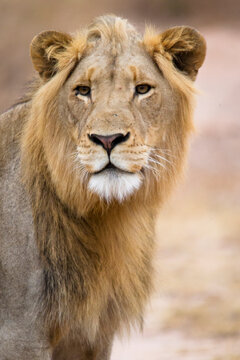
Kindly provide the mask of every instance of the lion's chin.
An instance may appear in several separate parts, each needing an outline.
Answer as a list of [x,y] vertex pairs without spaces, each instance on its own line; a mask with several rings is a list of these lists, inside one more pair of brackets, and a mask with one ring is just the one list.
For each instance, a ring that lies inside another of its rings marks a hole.
[[117,170],[109,169],[104,170],[104,171],[97,174],[94,174],[90,177],[88,185],[89,190],[97,194],[100,198],[105,199],[108,203],[114,199],[120,202],[124,201],[128,197],[139,189],[141,185],[142,181],[141,175],[138,173],[129,173]]

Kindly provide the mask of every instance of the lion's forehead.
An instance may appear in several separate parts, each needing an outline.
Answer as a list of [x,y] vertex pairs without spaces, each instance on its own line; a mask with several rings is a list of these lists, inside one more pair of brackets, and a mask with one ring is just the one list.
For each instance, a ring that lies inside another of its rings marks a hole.
[[119,54],[115,55],[109,50],[103,51],[103,49],[98,49],[87,55],[77,66],[71,77],[72,81],[84,80],[93,83],[105,82],[108,80],[112,83],[117,80],[119,82],[124,81],[126,85],[130,82],[145,80],[151,80],[160,78],[160,73],[156,68],[152,60],[147,57],[144,50],[137,46],[133,47],[135,48],[126,49]]

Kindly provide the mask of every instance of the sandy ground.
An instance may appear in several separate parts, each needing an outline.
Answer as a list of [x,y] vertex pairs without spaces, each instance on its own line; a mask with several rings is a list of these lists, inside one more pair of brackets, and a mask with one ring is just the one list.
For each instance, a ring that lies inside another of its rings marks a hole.
[[[206,62],[200,71],[196,84],[202,92],[198,97],[198,103],[195,116],[197,132],[193,139],[190,151],[188,171],[185,180],[177,189],[169,202],[160,213],[156,229],[158,244],[158,251],[156,255],[156,290],[146,313],[146,320],[143,333],[133,332],[130,339],[116,340],[111,360],[240,360],[240,163],[240,134],[239,103],[240,81],[240,28],[232,25],[212,24],[209,19],[207,24],[200,25],[200,29],[206,38],[208,46]],[[55,1],[48,2],[48,11],[43,11],[43,1],[36,2],[12,0],[0,0],[0,23],[2,37],[0,43],[1,58],[0,77],[0,109],[4,110],[13,103],[22,91],[24,83],[31,78],[32,70],[28,52],[28,45],[35,34],[44,29],[60,29],[71,30],[76,29],[78,20],[86,24],[93,15],[110,12],[120,13],[127,16],[129,9],[124,1],[118,2],[115,8],[87,7],[86,2],[81,2],[82,12],[76,13],[77,1],[69,0],[72,6],[71,10],[66,11],[66,0],[59,3]],[[141,1],[142,15],[131,7],[131,18],[144,24],[146,2]],[[196,17],[181,22],[193,25],[202,22]],[[181,21],[170,20],[169,25],[177,24]]]

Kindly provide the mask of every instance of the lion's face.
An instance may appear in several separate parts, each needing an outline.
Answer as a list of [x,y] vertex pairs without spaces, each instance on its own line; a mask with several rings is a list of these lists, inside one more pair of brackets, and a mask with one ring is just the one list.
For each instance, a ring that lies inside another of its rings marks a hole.
[[154,149],[159,148],[164,151],[164,137],[175,111],[175,106],[171,89],[159,70],[145,51],[138,46],[130,51],[126,49],[116,56],[111,54],[111,46],[107,51],[100,46],[96,50],[82,60],[64,86],[60,93],[60,106],[61,116],[64,120],[73,140],[75,148],[75,166],[81,169],[80,173],[87,179],[89,189],[108,201],[114,198],[121,200],[138,189],[144,179],[143,173],[147,169],[152,169],[155,162],[161,163],[163,168],[168,166],[163,153],[161,158],[153,157]]
[[32,42],[31,53],[34,65],[45,83],[35,96],[36,111],[42,117],[42,137],[45,149],[45,155],[52,179],[62,198],[71,198],[77,208],[77,192],[91,194],[109,202],[114,199],[121,201],[141,190],[145,200],[151,194],[151,201],[167,192],[181,168],[186,150],[186,141],[192,128],[192,98],[193,90],[192,83],[205,57],[205,41],[196,30],[186,27],[175,27],[159,35],[148,30],[142,39],[125,20],[113,17],[104,17],[99,19],[85,31],[74,37],[52,31],[39,34]]

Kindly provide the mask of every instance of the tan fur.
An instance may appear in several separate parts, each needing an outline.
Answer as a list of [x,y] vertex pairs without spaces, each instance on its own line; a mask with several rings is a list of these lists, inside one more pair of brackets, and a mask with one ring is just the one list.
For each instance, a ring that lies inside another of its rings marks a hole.
[[152,27],[147,27],[145,33],[144,38],[144,42],[148,51],[154,58],[156,54],[160,54],[167,59],[171,61],[175,60],[182,71],[183,70],[193,80],[195,79],[199,68],[201,67],[205,58],[206,52],[206,44],[205,39],[194,29],[189,27],[179,26],[170,29],[159,35]]
[[[192,118],[194,89],[192,81],[205,56],[205,43],[195,30],[182,27],[159,35],[147,30],[143,40],[126,20],[110,16],[97,19],[90,27],[72,36],[55,32],[45,32],[34,38],[31,48],[33,62],[43,81],[32,95],[31,105],[21,137],[22,175],[31,199],[36,238],[44,274],[44,285],[41,301],[45,322],[49,330],[49,338],[53,347],[69,334],[79,334],[88,342],[93,343],[97,337],[105,341],[114,333],[135,323],[141,325],[144,307],[152,288],[152,260],[154,249],[154,222],[157,212],[182,171],[187,148],[187,140],[193,128]],[[139,189],[121,202],[115,199],[107,201],[88,189],[88,182],[98,165],[97,158],[104,160],[105,150],[90,141],[87,135],[91,132],[104,135],[116,133],[131,134],[129,140],[113,149],[111,157],[126,170],[141,177],[142,184]],[[139,99],[126,96],[134,84],[153,80],[159,78],[154,94]],[[100,91],[92,92],[94,107],[87,98],[78,99],[68,91],[79,82],[84,84],[101,83]],[[186,51],[191,58],[180,57],[186,63],[179,71],[171,60]],[[105,57],[102,62],[90,60],[98,57],[104,57],[106,52],[113,59],[105,71]],[[76,167],[76,153],[81,162]],[[194,50],[201,48],[201,54]],[[112,70],[111,80],[107,81]],[[126,89],[126,80],[130,85]],[[68,105],[61,105],[68,100]]]

